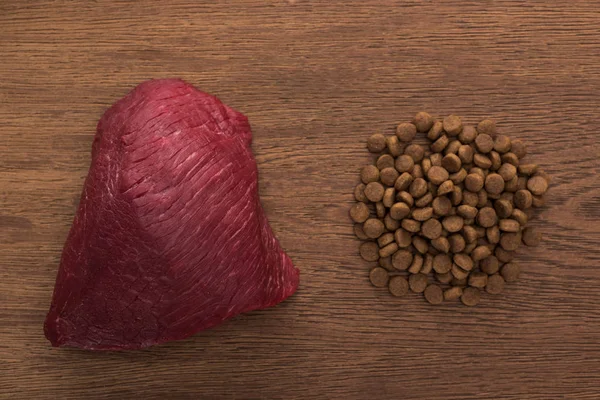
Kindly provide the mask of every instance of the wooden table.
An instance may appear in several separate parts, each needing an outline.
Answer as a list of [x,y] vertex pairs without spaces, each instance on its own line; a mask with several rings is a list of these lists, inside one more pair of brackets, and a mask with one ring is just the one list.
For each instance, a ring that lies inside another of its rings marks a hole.
[[[599,179],[600,5],[597,1],[342,1],[98,1],[3,0],[0,4],[0,393],[2,399],[219,399],[287,398],[318,399],[600,399],[600,187]],[[253,125],[263,205],[282,244],[302,272],[298,294],[276,308],[244,315],[189,339],[137,352],[99,353],[50,348],[42,332],[62,248],[88,168],[95,125],[104,110],[142,80],[161,77],[182,77],[246,114]],[[361,261],[347,214],[360,166],[370,161],[364,142],[373,131],[388,132],[423,108],[437,115],[459,114],[471,123],[486,116],[496,119],[502,132],[527,140],[531,161],[540,163],[553,178],[548,205],[533,222],[546,235],[542,246],[518,255],[523,268],[522,279],[496,298],[484,294],[481,305],[470,309],[455,303],[432,308],[418,294],[396,299],[368,284],[369,263]]]

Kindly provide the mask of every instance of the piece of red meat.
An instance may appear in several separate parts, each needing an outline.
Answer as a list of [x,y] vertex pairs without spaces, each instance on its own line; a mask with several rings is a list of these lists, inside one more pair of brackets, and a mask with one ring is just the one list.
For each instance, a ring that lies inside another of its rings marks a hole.
[[257,167],[250,148],[252,134],[246,117],[207,94],[180,80],[168,79],[144,82],[110,108],[99,121],[92,151],[92,162],[74,221],[63,251],[50,310],[45,321],[45,334],[54,346],[69,346],[98,350],[137,349],[173,340],[182,339],[241,313],[273,306],[294,293],[298,285],[299,273],[274,236],[259,202],[257,186]]

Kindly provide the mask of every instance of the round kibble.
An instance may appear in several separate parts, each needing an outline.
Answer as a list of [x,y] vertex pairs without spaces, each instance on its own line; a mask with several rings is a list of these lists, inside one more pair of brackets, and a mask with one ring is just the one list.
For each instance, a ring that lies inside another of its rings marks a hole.
[[446,197],[437,197],[433,200],[432,205],[432,207],[435,214],[439,216],[443,216],[448,215],[452,207],[451,200]]
[[494,204],[494,207],[496,211],[498,217],[502,218],[506,218],[510,216],[511,215],[513,211],[513,206],[511,201],[505,200],[499,199],[501,200],[497,200]]
[[418,199],[414,203],[416,207],[423,208],[427,206],[431,203],[433,199],[433,194],[432,196],[431,192],[427,192],[427,193]]
[[499,243],[500,239],[500,231],[499,227],[495,225],[486,229],[486,237],[489,243],[494,244],[495,244]]
[[408,272],[412,274],[417,274],[421,270],[423,263],[423,257],[419,254],[415,254],[412,262],[408,269]]
[[396,220],[401,220],[410,214],[410,207],[406,204],[402,202],[400,202],[393,204],[393,205],[390,209],[390,217]]
[[441,121],[435,121],[432,126],[430,130],[428,131],[427,138],[432,141],[436,140],[439,138],[443,131],[443,125]]
[[378,264],[389,272],[395,272],[395,270],[392,265],[391,261],[391,257],[387,256],[389,257],[380,258],[378,261]]
[[490,275],[497,273],[499,269],[499,263],[498,259],[494,256],[490,255],[479,262],[479,266],[481,270],[482,271],[487,274]]
[[424,254],[428,251],[429,246],[426,240],[419,236],[413,236],[412,240],[412,244],[413,246],[419,253]]
[[389,233],[382,234],[377,240],[377,242],[380,248],[382,248],[393,242],[394,242],[394,235],[395,234],[387,232]]
[[424,179],[420,178],[416,178],[411,184],[409,190],[410,194],[415,198],[421,197],[422,196],[427,192],[428,188],[427,183]]
[[370,218],[365,221],[363,225],[363,230],[369,238],[375,239],[382,235],[385,230],[385,226],[381,220],[374,218]]
[[366,184],[360,183],[355,187],[354,194],[355,199],[360,202],[367,202],[369,201],[364,192],[365,187],[366,189]]
[[520,174],[527,175],[529,176],[534,174],[537,172],[538,166],[537,164],[520,164],[518,167],[518,171]]
[[497,135],[495,139],[494,146],[494,150],[502,154],[510,151],[511,147],[511,141],[509,137],[504,135]]
[[469,273],[469,272],[464,270],[457,265],[453,263],[451,270],[451,272],[455,279],[460,280],[466,279],[468,277]]
[[462,130],[462,122],[461,118],[455,115],[451,115],[444,118],[443,123],[443,128],[446,133],[450,136],[456,136],[460,134]]
[[414,165],[414,161],[412,157],[408,155],[404,154],[395,159],[395,169],[401,173],[405,172],[409,172],[413,169]]
[[527,188],[532,194],[540,196],[546,193],[548,188],[548,184],[547,180],[542,177],[543,176],[536,175],[527,180]]
[[369,209],[365,203],[361,202],[357,202],[351,207],[350,212],[350,216],[354,222],[361,223],[365,222],[369,217],[370,212]]
[[483,188],[484,184],[484,178],[480,175],[476,173],[469,173],[465,179],[464,183],[466,189],[472,192],[477,192]]
[[391,155],[387,154],[381,154],[383,155],[379,156],[376,162],[376,166],[380,171],[386,168],[393,168],[395,163],[394,159]]
[[430,273],[433,269],[433,256],[430,254],[426,254],[424,258],[423,265],[420,272],[424,274],[426,274]]
[[394,236],[395,240],[399,247],[404,248],[408,247],[411,245],[412,241],[412,234],[404,229],[400,228],[395,231]]
[[405,190],[409,187],[413,180],[413,178],[411,174],[407,172],[403,172],[397,179],[394,185],[395,189],[400,192]]
[[378,218],[383,218],[386,214],[386,209],[382,202],[378,202],[375,204],[376,214]]
[[540,242],[542,237],[541,233],[536,230],[537,229],[530,227],[528,227],[523,230],[522,237],[523,243],[524,243],[528,246],[538,246]]
[[475,271],[476,272],[472,272],[469,276],[468,281],[469,286],[475,287],[481,289],[485,288],[487,284],[488,279],[488,275],[486,273]]
[[479,289],[472,287],[468,287],[463,290],[463,292],[461,298],[460,298],[462,303],[467,306],[474,306],[478,304],[480,300],[480,293]]
[[499,222],[499,229],[504,232],[519,232],[520,228],[520,224],[516,220],[512,219],[501,219]]
[[457,233],[452,235],[448,236],[448,240],[450,245],[450,251],[453,253],[459,253],[465,249],[466,244],[465,240],[461,234]]
[[384,192],[384,194],[382,200],[383,205],[387,208],[391,208],[393,206],[395,199],[395,189],[393,188],[386,188]]
[[388,167],[381,170],[380,174],[380,178],[382,183],[388,186],[393,186],[395,182],[399,175],[398,171],[394,168],[392,167]]
[[447,230],[447,231],[452,233],[460,231],[463,227],[464,225],[464,220],[462,217],[454,215],[455,216],[451,216],[445,217],[442,221],[443,228]]
[[417,132],[428,132],[432,127],[434,123],[434,119],[429,113],[425,112],[418,112],[415,116],[413,120],[413,124],[415,125]]
[[410,123],[402,123],[397,126],[396,131],[396,135],[400,141],[404,142],[408,142],[412,141],[415,137],[417,132],[416,126]]
[[480,168],[484,169],[488,170],[487,169],[491,168],[492,164],[492,162],[490,158],[484,155],[480,154],[475,154],[473,160],[475,165]]
[[392,295],[397,297],[401,297],[407,294],[409,290],[409,285],[406,279],[402,276],[395,276],[390,279],[388,289]]
[[519,246],[521,242],[521,234],[519,233],[502,233],[501,235],[500,244],[504,250],[509,251],[515,251]]
[[490,256],[492,253],[489,247],[485,245],[480,245],[473,249],[471,253],[471,257],[473,261],[478,262]]
[[510,152],[503,154],[501,157],[502,162],[511,164],[516,167],[519,165],[519,159],[514,153]]
[[382,200],[385,189],[383,185],[381,183],[377,182],[371,182],[366,185],[365,191],[365,195],[370,201],[374,202],[378,202]]
[[401,224],[402,228],[412,233],[417,233],[419,232],[421,228],[421,224],[420,222],[413,219],[406,218],[402,220]]
[[455,300],[459,298],[460,298],[463,293],[463,288],[459,286],[454,286],[444,291],[444,300],[448,301]]
[[480,133],[476,138],[475,141],[475,145],[478,151],[482,153],[488,153],[493,150],[494,146],[494,141],[490,135],[484,133]]
[[448,253],[450,249],[450,244],[447,238],[443,236],[441,236],[437,238],[432,240],[431,241],[432,246],[438,251],[444,253]]
[[448,180],[444,182],[438,187],[437,194],[436,192],[437,196],[442,196],[447,194],[453,192],[454,188],[454,183],[450,180]]
[[397,193],[396,198],[397,200],[403,202],[409,206],[412,207],[414,203],[414,200],[411,194],[405,191],[404,191]]
[[514,262],[512,262],[505,264],[501,269],[501,274],[505,281],[509,283],[517,281],[519,277],[520,273],[520,268],[518,264]]
[[453,259],[454,263],[464,270],[466,271],[470,271],[473,267],[473,261],[469,255],[461,253],[457,254],[455,254]]
[[527,150],[526,146],[522,140],[518,139],[511,141],[511,152],[516,155],[518,159],[522,159],[527,154]]
[[387,138],[386,136],[386,141],[387,147],[391,155],[391,156],[395,157],[400,156],[403,150],[403,146],[399,141],[397,136],[388,136]]
[[460,158],[455,154],[450,153],[444,156],[442,160],[442,166],[446,171],[451,173],[458,172],[462,166],[462,162]]
[[463,217],[469,219],[475,218],[479,210],[475,207],[467,205],[459,205],[457,209],[457,213],[458,215]]
[[511,251],[504,250],[504,249],[500,247],[496,247],[494,253],[497,258],[499,262],[506,263],[512,261],[514,258],[515,253]]
[[437,166],[432,166],[429,170],[427,174],[427,177],[429,181],[437,185],[441,184],[442,183],[447,180],[448,180],[449,176],[448,172],[445,168]]
[[441,135],[437,140],[430,145],[430,149],[435,153],[439,153],[443,151],[446,147],[448,145],[449,141],[448,137],[445,135]]
[[485,189],[488,193],[495,194],[500,194],[504,190],[505,182],[501,175],[494,173],[490,173],[492,174],[488,174],[485,180]]
[[525,226],[527,224],[528,220],[529,219],[527,214],[523,211],[519,209],[513,209],[513,210],[510,217],[516,220],[520,223],[521,226]]
[[380,267],[376,267],[371,270],[369,275],[371,283],[376,287],[380,288],[384,287],[388,285],[389,277],[388,273],[384,268]]
[[487,134],[493,137],[496,133],[496,125],[495,121],[489,119],[485,119],[481,121],[480,121],[477,126],[477,131],[481,134]]
[[365,240],[369,239],[365,233],[362,227],[362,224],[358,223],[357,222],[354,226],[354,232],[357,237],[361,240]]
[[441,274],[446,273],[450,271],[452,267],[452,261],[448,255],[444,254],[439,254],[435,256],[434,255],[433,264],[433,268],[436,272]]
[[505,281],[504,279],[500,274],[496,273],[488,277],[488,281],[486,286],[485,289],[487,293],[495,295],[501,293],[503,290],[505,285]]
[[379,170],[376,166],[372,165],[369,165],[362,168],[361,173],[361,179],[364,184],[367,184],[373,182],[377,182],[379,179],[380,175]]
[[454,139],[450,140],[448,144],[444,150],[444,154],[446,155],[451,154],[457,154],[461,144],[458,140]]
[[392,218],[388,212],[384,218],[384,224],[387,230],[394,232],[395,231],[400,227],[400,223],[399,221]]
[[443,284],[448,284],[452,281],[453,277],[451,273],[449,272],[445,273],[439,274],[441,273],[435,273],[435,276],[438,281]]
[[416,293],[423,293],[426,288],[428,284],[428,282],[427,275],[419,273],[418,273],[411,275],[409,278],[409,286],[411,290],[412,291]]
[[377,261],[379,258],[379,249],[378,245],[374,242],[365,242],[363,243],[362,243],[359,249],[360,254],[363,259],[367,261]]
[[427,286],[424,292],[425,299],[431,304],[436,305],[440,304],[443,302],[444,298],[442,289],[437,285],[433,284]]
[[418,178],[422,178],[424,177],[424,173],[422,168],[420,164],[416,164],[413,168],[411,172],[411,174],[415,179]]
[[519,190],[515,193],[514,198],[514,202],[515,206],[522,210],[528,209],[532,206],[533,198],[533,197],[530,191],[526,189],[522,189],[524,190]]
[[497,216],[496,212],[493,208],[489,207],[485,207],[480,209],[477,217],[477,221],[480,226],[486,228],[493,226],[497,223]]
[[376,133],[369,137],[367,141],[367,147],[369,151],[373,153],[377,153],[383,151],[386,147],[386,139],[384,135],[379,133]]
[[468,144],[473,142],[476,138],[478,134],[477,130],[472,126],[468,125],[463,127],[462,131],[458,136],[459,141],[463,143],[464,144]]
[[398,250],[392,257],[392,265],[398,270],[402,271],[407,269],[411,264],[413,260],[413,254],[408,250]]
[[421,208],[413,210],[412,214],[412,218],[416,220],[421,222],[429,220],[432,217],[433,213],[433,208],[431,207],[424,207],[426,208]]
[[442,233],[442,224],[436,219],[429,219],[422,224],[421,231],[424,236],[429,239],[435,239],[440,237]]

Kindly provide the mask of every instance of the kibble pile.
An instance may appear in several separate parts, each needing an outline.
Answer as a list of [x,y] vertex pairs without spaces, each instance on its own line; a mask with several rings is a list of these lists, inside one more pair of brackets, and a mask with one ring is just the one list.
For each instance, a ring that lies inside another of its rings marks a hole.
[[[536,164],[521,163],[527,152],[524,142],[496,134],[495,122],[485,119],[475,126],[463,125],[461,117],[450,115],[439,122],[426,112],[418,112],[411,123],[401,123],[392,137],[374,133],[367,141],[368,151],[380,154],[373,165],[365,166],[360,172],[361,183],[356,186],[354,194],[357,201],[350,210],[356,236],[364,241],[360,246],[360,255],[365,260],[379,264],[370,271],[370,280],[374,286],[388,289],[393,296],[402,296],[411,291],[424,294],[426,300],[433,304],[459,299],[468,307],[479,303],[482,289],[491,294],[501,294],[506,282],[514,282],[519,278],[520,267],[514,260],[515,252],[520,245],[535,246],[540,242],[540,234],[526,225],[534,207],[543,206],[549,178]],[[428,148],[412,142],[418,132],[424,133],[431,142]]]

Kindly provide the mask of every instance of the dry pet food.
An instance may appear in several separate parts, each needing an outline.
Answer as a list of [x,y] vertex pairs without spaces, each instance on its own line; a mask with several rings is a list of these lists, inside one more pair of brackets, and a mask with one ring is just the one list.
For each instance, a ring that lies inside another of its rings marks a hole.
[[[392,295],[399,297],[411,292],[422,293],[430,304],[460,300],[465,306],[474,306],[480,303],[482,292],[492,295],[501,294],[506,284],[517,281],[522,272],[514,252],[522,245],[537,246],[542,239],[540,233],[526,224],[533,215],[532,208],[542,207],[549,183],[547,174],[535,164],[522,162],[527,153],[526,143],[498,134],[495,122],[487,119],[475,125],[466,125],[459,116],[451,115],[439,120],[424,112],[418,112],[412,121],[398,124],[394,135],[373,134],[367,141],[367,149],[378,156],[375,162],[360,169],[360,182],[354,189],[355,204],[349,209],[356,236],[363,241],[358,251],[364,260],[378,263],[371,268],[370,279],[374,286],[388,289]],[[431,142],[426,147],[412,142],[418,134],[423,134]]]

